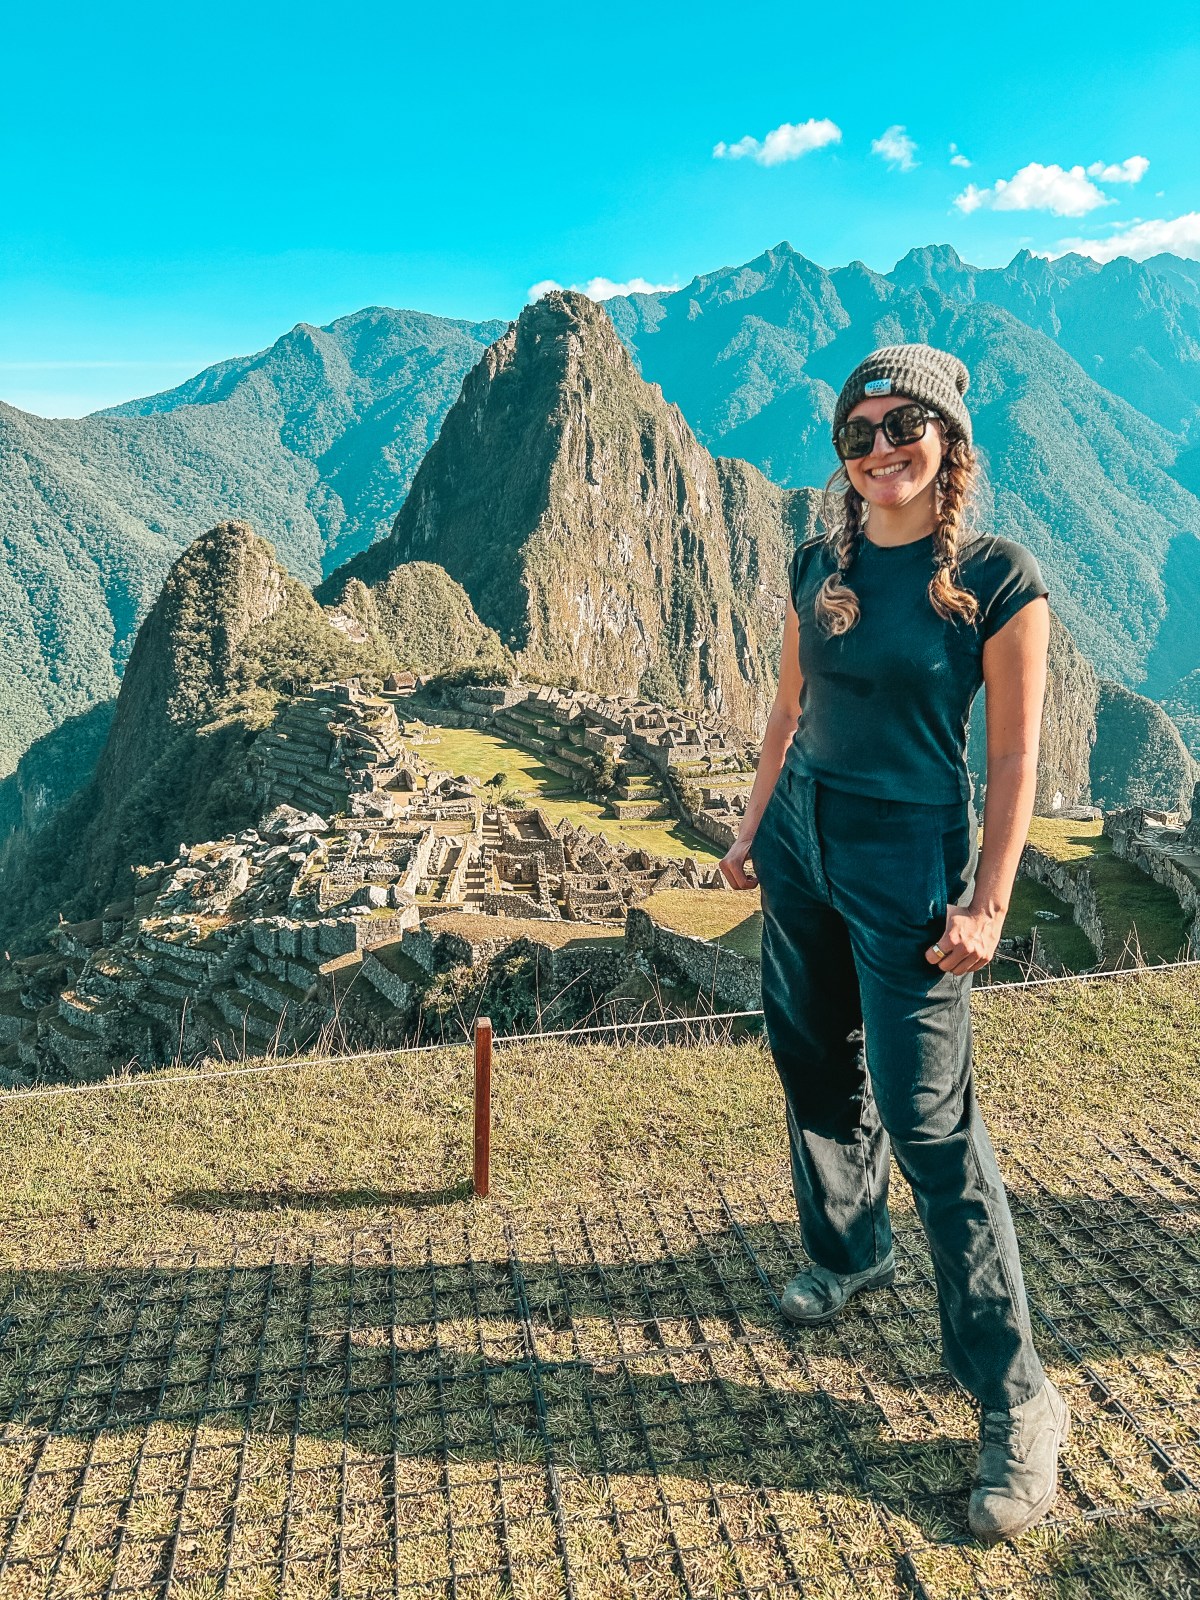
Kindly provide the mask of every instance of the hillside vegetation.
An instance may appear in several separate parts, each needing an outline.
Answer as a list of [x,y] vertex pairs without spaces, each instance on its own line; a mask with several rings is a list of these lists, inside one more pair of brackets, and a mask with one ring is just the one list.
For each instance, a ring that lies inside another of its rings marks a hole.
[[413,311],[371,306],[321,328],[302,322],[264,352],[223,362],[170,391],[115,407],[104,416],[166,417],[198,407],[216,429],[239,441],[266,440],[282,459],[294,461],[311,487],[312,513],[320,535],[318,570],[294,562],[291,568],[307,580],[327,572],[387,531],[413,476],[469,370],[507,325],[501,319],[470,323]]
[[197,530],[231,518],[249,519],[276,548],[290,571],[309,583],[386,530],[464,375],[504,323],[473,324],[391,310],[361,312],[321,330],[301,325],[261,354],[224,363],[171,392],[78,420],[45,420],[0,404],[0,513],[5,535],[0,567],[0,632],[6,665],[0,680],[0,778],[38,736],[115,694],[135,636],[175,557]]
[[403,668],[419,673],[443,673],[470,661],[478,671],[498,682],[510,681],[515,666],[495,630],[481,621],[463,587],[435,562],[415,560],[397,565],[374,590],[353,579],[340,592],[333,614],[346,619],[374,640]]

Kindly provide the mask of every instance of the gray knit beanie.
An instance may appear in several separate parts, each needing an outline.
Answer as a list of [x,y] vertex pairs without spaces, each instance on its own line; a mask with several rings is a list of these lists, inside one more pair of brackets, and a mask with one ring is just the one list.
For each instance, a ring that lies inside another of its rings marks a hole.
[[923,344],[915,343],[878,348],[862,361],[848,377],[837,400],[832,426],[834,435],[853,408],[864,399],[893,394],[910,397],[936,410],[945,422],[954,425],[964,436],[968,445],[973,441],[970,417],[962,398],[969,386],[969,373],[963,362],[951,353]]

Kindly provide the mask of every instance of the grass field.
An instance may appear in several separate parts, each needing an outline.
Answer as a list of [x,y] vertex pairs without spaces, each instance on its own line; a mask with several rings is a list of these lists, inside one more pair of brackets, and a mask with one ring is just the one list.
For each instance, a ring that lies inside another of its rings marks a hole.
[[448,728],[426,723],[431,739],[417,748],[425,759],[436,765],[467,776],[479,783],[486,783],[499,774],[533,804],[539,805],[553,823],[565,816],[574,824],[581,824],[615,842],[624,842],[664,856],[692,855],[705,860],[717,860],[722,853],[712,843],[678,821],[622,821],[604,814],[604,807],[571,787],[568,780],[540,763],[536,756],[494,734],[468,728]]
[[514,1046],[497,1050],[493,1198],[469,1198],[470,1064],[466,1049],[294,1064],[255,1076],[145,1077],[57,1095],[0,1096],[0,1594],[7,1596],[431,1596],[678,1600],[724,1597],[1194,1596],[1200,1589],[1200,1125],[1195,1086],[1200,967],[979,993],[972,999],[980,1092],[1013,1199],[1040,1351],[1076,1414],[1054,1517],[1010,1548],[982,1551],[964,1533],[975,1423],[969,1402],[940,1369],[932,1265],[901,1179],[892,1188],[900,1271],[895,1288],[858,1301],[827,1330],[791,1331],[778,1315],[778,1289],[802,1259],[790,1200],[780,1092],[760,1041],[643,1047]]
[[718,894],[705,890],[662,890],[639,903],[639,907],[662,926],[694,937],[711,940],[721,946],[758,961],[761,952],[762,920],[759,891],[755,889],[736,893]]
[[1030,842],[1073,870],[1086,865],[1095,887],[1102,924],[1112,939],[1112,957],[1127,945],[1148,963],[1174,961],[1186,956],[1187,922],[1177,897],[1138,868],[1113,854],[1110,838],[1102,833],[1100,821],[1033,817],[1029,833]]

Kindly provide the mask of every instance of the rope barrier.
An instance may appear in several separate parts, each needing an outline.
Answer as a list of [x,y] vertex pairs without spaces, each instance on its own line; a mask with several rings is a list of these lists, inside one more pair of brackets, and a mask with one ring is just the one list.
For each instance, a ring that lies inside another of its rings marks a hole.
[[[216,1069],[197,1068],[180,1072],[119,1075],[83,1083],[32,1088],[14,1087],[0,1093],[0,1110],[27,1102],[104,1091],[111,1092],[266,1075],[287,1070],[349,1064],[383,1058],[390,1060],[451,1050],[473,1048],[473,1035],[461,1039],[429,1044],[377,1049],[344,1054],[305,1055]],[[581,1040],[589,1036],[640,1032],[653,1029],[683,1028],[761,1018],[764,1012],[758,1009],[623,1022],[495,1036],[494,1045],[513,1045],[565,1039]],[[1000,993],[1058,984],[1072,984],[1175,971],[1200,966],[1200,957],[1186,960],[1085,973],[1057,975],[981,985],[972,990],[976,994]]]
[[582,1027],[504,1036],[496,1039],[497,1044],[529,1043],[544,1039],[577,1038],[590,1034],[602,1034],[616,1031],[625,1032],[667,1027],[682,1027],[694,1024],[762,1017],[763,1013],[761,1008],[753,1010],[672,1017],[633,1022],[587,1025]]
[[1175,962],[1135,965],[1127,968],[1107,969],[1102,971],[1073,974],[1063,974],[982,985],[975,993],[1003,992],[1013,989],[1023,989],[1061,983],[1081,983],[1096,980],[1163,972],[1200,966],[1200,957]]
[[[0,1091],[0,1110],[17,1102],[74,1095],[99,1090],[117,1091],[185,1083],[199,1083],[311,1067],[351,1064],[367,1060],[392,1059],[473,1047],[471,1037],[430,1044],[377,1049],[352,1053],[297,1056],[218,1069],[199,1068],[177,1073],[156,1073],[152,1071],[110,1077],[83,1083],[35,1088],[16,1087]],[[762,1016],[760,1010],[655,1019],[651,1021],[591,1025],[584,1027],[495,1037],[495,1044],[519,1044],[620,1031],[673,1027]]]
[[0,1110],[10,1105],[30,1100],[76,1095],[102,1089],[116,1091],[184,1083],[196,1083],[336,1064],[340,1065],[386,1057],[418,1055],[458,1048],[469,1048],[470,1041],[465,1039],[430,1045],[410,1046],[390,1050],[386,1048],[354,1053],[298,1056],[217,1069],[198,1068],[178,1073],[156,1073],[152,1071],[110,1077],[89,1082],[40,1088],[13,1088],[0,1092]]

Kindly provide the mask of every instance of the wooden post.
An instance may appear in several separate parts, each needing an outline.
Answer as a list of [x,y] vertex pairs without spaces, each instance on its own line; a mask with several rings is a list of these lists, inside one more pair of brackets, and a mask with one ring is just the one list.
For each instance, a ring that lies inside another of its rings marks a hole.
[[474,1129],[473,1152],[473,1191],[478,1198],[485,1198],[489,1195],[490,1176],[491,1080],[493,1031],[490,1017],[481,1017],[476,1020],[474,1031]]

